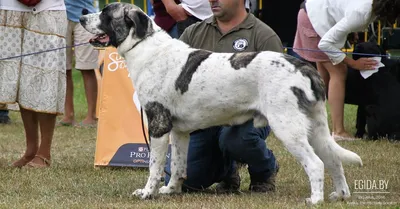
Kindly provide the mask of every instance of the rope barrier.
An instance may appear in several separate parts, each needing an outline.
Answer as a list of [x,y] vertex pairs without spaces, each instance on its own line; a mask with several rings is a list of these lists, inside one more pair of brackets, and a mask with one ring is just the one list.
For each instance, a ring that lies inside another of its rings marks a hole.
[[0,61],[11,59],[19,58],[27,56],[36,55],[34,54],[39,54],[43,53],[48,52],[59,50],[67,48],[70,48],[83,45],[89,44],[89,42],[85,42],[87,43],[81,43],[69,46],[62,47],[51,49],[46,50],[42,51],[35,52],[31,53],[23,54],[17,56],[13,56],[4,58],[0,58]]
[[333,51],[329,51],[319,50],[303,48],[283,47],[287,49],[297,50],[308,51],[317,52],[334,53],[340,53],[356,55],[366,56],[377,57],[387,57],[400,59],[400,56],[393,56],[385,54],[386,55],[379,54],[365,53],[347,52],[339,51],[341,52]]
[[[284,49],[300,50],[307,51],[318,52],[333,53],[337,53],[352,54],[364,56],[379,57],[388,57],[398,59],[400,59],[400,56],[393,56],[385,54],[386,55],[379,54],[359,53],[351,52],[347,52],[339,51],[341,52],[331,51],[327,51],[311,49],[303,48],[284,47]],[[12,59],[19,58],[27,56],[49,52],[63,49],[68,48],[89,44],[89,42],[85,42],[87,43],[81,43],[69,46],[62,47],[35,52],[31,53],[23,54],[17,56],[13,56],[4,58],[0,58],[0,61]]]

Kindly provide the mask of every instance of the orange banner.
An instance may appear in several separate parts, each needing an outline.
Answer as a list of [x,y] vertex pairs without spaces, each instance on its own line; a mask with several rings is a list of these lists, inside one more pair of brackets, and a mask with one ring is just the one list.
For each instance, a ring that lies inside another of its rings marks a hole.
[[94,166],[120,166],[143,167],[148,167],[149,155],[147,146],[144,139],[141,122],[140,111],[140,105],[137,99],[134,95],[134,89],[126,67],[124,59],[118,54],[115,48],[111,47],[105,49],[104,56],[104,64],[98,103],[98,128]]

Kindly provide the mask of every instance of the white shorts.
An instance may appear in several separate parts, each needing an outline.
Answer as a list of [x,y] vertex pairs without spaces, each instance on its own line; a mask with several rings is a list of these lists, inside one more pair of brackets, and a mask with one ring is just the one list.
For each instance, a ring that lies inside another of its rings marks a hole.
[[73,50],[71,46],[67,48],[67,70],[73,69],[73,56],[75,56],[75,68],[79,70],[92,70],[98,67],[98,51],[94,49],[93,45],[87,44],[82,44],[88,42],[94,35],[89,33],[82,27],[80,23],[78,23],[68,20],[67,39],[67,46],[78,45],[80,46],[74,46]]

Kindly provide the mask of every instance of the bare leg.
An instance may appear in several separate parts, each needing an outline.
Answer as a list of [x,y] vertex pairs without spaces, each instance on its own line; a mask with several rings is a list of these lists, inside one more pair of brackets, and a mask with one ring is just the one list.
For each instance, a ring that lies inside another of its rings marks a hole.
[[326,91],[326,93],[328,93],[329,87],[329,81],[330,77],[328,72],[322,64],[321,62],[318,62],[316,63],[317,69],[323,80],[325,85]]
[[330,78],[329,82],[328,95],[328,102],[330,107],[331,113],[332,123],[333,127],[332,127],[334,134],[338,136],[349,137],[353,137],[347,133],[344,127],[344,108],[345,88],[345,84],[347,73],[347,66],[344,64],[333,65],[331,62],[324,62],[320,64],[328,71]]
[[88,108],[87,116],[86,117],[82,122],[83,125],[88,124],[94,124],[97,122],[96,115],[97,92],[98,91],[97,86],[97,81],[96,76],[94,70],[81,70],[81,72],[83,77],[86,96]]
[[36,154],[36,156],[30,163],[32,166],[37,167],[45,167],[50,166],[51,153],[51,147],[54,131],[56,119],[56,115],[54,114],[41,113],[37,113],[37,117],[40,125],[41,140],[39,148]]
[[64,117],[61,121],[61,123],[69,124],[73,124],[75,122],[74,113],[73,93],[73,88],[72,71],[73,70],[69,69],[66,74],[67,74],[66,83],[66,90],[65,109]]
[[18,160],[13,163],[12,166],[16,167],[20,167],[24,166],[34,158],[37,152],[38,148],[38,122],[37,113],[33,111],[24,109],[20,107],[20,111],[22,119],[24,125],[26,140],[26,150],[24,155]]

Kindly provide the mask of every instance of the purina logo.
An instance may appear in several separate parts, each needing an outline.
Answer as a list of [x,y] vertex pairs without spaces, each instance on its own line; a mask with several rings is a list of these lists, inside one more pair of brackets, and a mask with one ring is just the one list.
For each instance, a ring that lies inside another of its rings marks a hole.
[[248,41],[246,39],[242,38],[238,39],[233,42],[233,47],[235,50],[240,52],[245,50],[248,46]]
[[148,152],[148,148],[146,147],[138,147],[138,152]]

